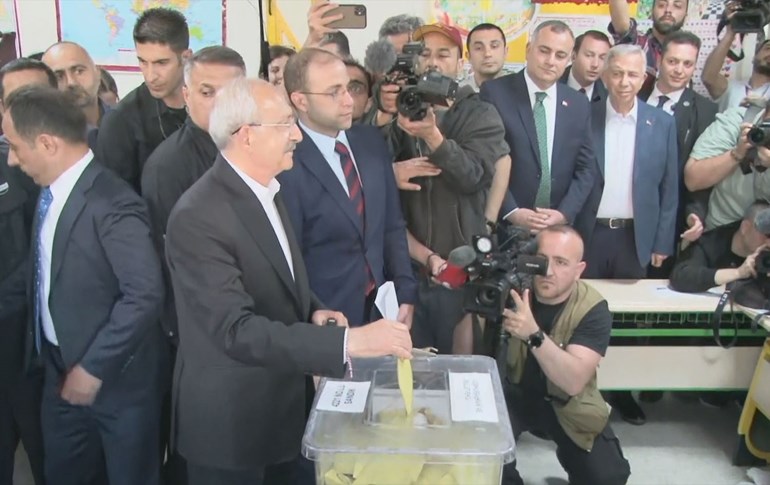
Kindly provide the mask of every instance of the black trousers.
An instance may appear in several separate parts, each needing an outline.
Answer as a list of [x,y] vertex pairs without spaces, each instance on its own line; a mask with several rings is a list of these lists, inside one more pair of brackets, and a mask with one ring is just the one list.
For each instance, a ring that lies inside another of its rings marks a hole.
[[431,283],[425,276],[418,276],[419,280],[418,293],[418,299],[415,309],[411,334],[414,348],[435,347],[442,354],[452,354],[454,329],[464,316],[462,290],[455,290]]
[[596,223],[591,242],[586,252],[586,269],[583,277],[595,279],[641,279],[646,277],[646,267],[641,266],[637,255],[634,231],[633,227],[614,229]]
[[247,471],[236,471],[219,469],[195,464],[188,461],[187,465],[188,485],[311,485],[315,485],[314,464],[303,457],[299,457],[290,462]]
[[[557,458],[567,473],[570,485],[625,485],[630,475],[630,465],[623,455],[619,441],[608,424],[596,439],[590,452],[581,449],[568,437],[559,423],[551,403],[528,396],[510,384],[505,384],[505,395],[515,439],[527,431],[554,441],[557,447]],[[524,482],[516,469],[516,461],[503,467],[503,485],[523,485]]]
[[45,476],[48,483],[58,485],[84,485],[89,484],[108,485],[158,485],[160,481],[159,439],[160,399],[157,384],[139,385],[142,379],[152,383],[156,376],[131,375],[133,382],[105,382],[92,406],[74,406],[60,398],[60,388],[66,375],[59,348],[45,342],[43,352],[45,372],[41,413],[45,454]]
[[9,485],[13,483],[13,478],[16,450],[20,440],[27,454],[35,484],[44,485],[43,462],[43,440],[40,419],[43,379],[43,370],[37,370],[29,375],[21,375],[11,384],[0,389],[0,484]]

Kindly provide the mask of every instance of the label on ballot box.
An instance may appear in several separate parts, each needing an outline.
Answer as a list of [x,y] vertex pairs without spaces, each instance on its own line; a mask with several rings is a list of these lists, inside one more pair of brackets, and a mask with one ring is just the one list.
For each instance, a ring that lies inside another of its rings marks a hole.
[[322,391],[316,406],[316,410],[346,413],[363,413],[366,404],[371,382],[334,381],[330,380],[326,380]]
[[494,423],[499,421],[491,377],[488,373],[455,373],[449,372],[449,379],[451,414],[451,419],[456,422],[475,421]]

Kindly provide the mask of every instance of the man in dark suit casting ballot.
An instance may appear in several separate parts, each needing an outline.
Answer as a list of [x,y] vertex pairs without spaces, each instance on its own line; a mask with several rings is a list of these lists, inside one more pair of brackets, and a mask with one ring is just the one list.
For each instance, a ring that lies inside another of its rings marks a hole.
[[265,81],[237,79],[218,92],[208,130],[221,153],[212,168],[181,197],[171,214],[167,229],[166,249],[178,312],[180,342],[174,377],[175,435],[179,452],[187,459],[190,485],[297,484],[297,463],[305,421],[305,374],[341,376],[351,358],[390,355],[409,359],[412,345],[407,326],[385,319],[357,329],[323,325],[331,316],[343,324],[348,323],[342,314],[324,309],[309,288],[306,270],[275,177],[293,166],[293,150],[302,137],[284,93]]

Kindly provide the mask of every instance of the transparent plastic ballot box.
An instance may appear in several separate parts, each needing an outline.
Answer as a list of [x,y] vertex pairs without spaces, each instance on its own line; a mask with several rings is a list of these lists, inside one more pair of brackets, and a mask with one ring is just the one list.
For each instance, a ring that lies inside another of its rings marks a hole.
[[398,383],[396,358],[354,359],[352,377],[344,380],[326,379],[321,380],[303,440],[302,448],[304,456],[315,462],[317,485],[488,485],[501,483],[502,464],[513,461],[515,445],[497,366],[493,359],[481,356],[434,356],[412,359],[413,381],[413,411],[408,417]]

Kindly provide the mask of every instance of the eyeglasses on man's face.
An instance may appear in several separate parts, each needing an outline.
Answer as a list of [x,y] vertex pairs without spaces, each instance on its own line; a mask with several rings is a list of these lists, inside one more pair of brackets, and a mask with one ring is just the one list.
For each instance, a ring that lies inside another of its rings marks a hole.
[[231,135],[235,135],[244,127],[271,127],[290,128],[296,125],[296,119],[293,119],[290,121],[279,123],[256,123],[258,122],[248,123],[240,126],[231,133]]
[[343,98],[346,95],[352,94],[352,91],[350,89],[350,84],[346,87],[339,87],[333,90],[328,91],[324,92],[316,92],[300,91],[301,94],[309,95],[326,96],[333,100],[332,101],[336,102]]

